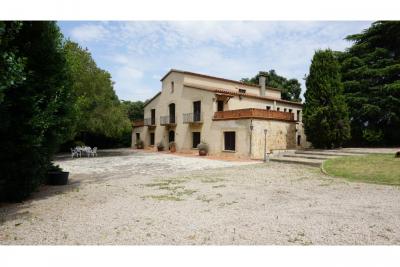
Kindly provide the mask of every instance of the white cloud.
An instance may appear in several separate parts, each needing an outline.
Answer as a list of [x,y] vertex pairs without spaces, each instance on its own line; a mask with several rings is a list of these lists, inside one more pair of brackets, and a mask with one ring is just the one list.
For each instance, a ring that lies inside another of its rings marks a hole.
[[102,25],[92,24],[85,24],[87,25],[83,25],[73,28],[70,33],[72,38],[76,39],[78,41],[83,42],[98,41],[102,39],[106,38],[109,33],[107,29]]
[[134,22],[86,23],[71,30],[71,37],[85,44],[90,49],[94,56],[98,55],[104,62],[103,67],[110,71],[116,83],[115,87],[118,95],[123,99],[139,99],[143,100],[150,97],[159,90],[161,86],[159,79],[171,68],[181,69],[235,79],[254,76],[258,71],[263,70],[275,69],[278,74],[291,78],[296,78],[305,86],[302,79],[307,72],[315,50],[329,48],[336,50],[341,50],[350,45],[344,38],[349,34],[356,33],[369,26],[370,22],[308,22],[224,21],[178,21],[158,22],[136,21]]

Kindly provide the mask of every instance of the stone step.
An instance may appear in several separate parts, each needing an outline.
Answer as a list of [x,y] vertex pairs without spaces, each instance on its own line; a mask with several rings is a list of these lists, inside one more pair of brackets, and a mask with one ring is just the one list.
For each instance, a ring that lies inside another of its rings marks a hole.
[[280,156],[283,157],[298,158],[315,159],[319,159],[324,160],[338,157],[340,156],[334,155],[324,155],[306,154],[296,154],[292,153],[294,154],[284,154]]
[[277,162],[285,163],[298,164],[311,166],[316,167],[320,167],[323,161],[323,159],[311,159],[299,157],[273,157],[275,158],[270,158],[270,161]]
[[361,155],[365,155],[361,153],[348,153],[331,151],[319,150],[299,150],[294,153],[297,155],[312,155],[331,156],[344,156]]

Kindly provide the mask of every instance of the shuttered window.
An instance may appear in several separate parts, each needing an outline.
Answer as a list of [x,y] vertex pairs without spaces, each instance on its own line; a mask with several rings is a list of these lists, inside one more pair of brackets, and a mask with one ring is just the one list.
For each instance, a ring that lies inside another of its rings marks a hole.
[[224,132],[224,150],[236,151],[235,150],[235,132]]

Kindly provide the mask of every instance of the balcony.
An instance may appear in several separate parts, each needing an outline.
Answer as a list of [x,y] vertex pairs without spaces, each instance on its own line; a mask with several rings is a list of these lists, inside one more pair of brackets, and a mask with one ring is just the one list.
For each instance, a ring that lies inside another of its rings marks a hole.
[[203,123],[203,113],[184,113],[183,116],[183,123],[190,124],[199,124]]
[[294,114],[289,112],[274,111],[261,109],[249,108],[247,109],[241,109],[215,112],[213,120],[223,120],[246,119],[255,119],[274,120],[278,120],[285,121],[294,122]]
[[144,122],[144,126],[154,127],[156,126],[155,123],[155,118],[145,118],[143,122]]
[[144,120],[134,120],[136,121],[132,121],[132,127],[136,128],[134,127],[140,127],[144,126]]
[[176,126],[176,123],[175,116],[160,116],[160,125],[165,126]]

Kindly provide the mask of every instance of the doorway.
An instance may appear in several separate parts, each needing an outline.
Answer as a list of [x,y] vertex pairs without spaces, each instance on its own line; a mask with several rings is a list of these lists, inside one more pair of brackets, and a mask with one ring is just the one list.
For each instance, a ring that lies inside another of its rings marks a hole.
[[175,133],[172,129],[170,132],[169,130],[169,140],[168,138],[169,142],[175,142]]
[[196,122],[197,122],[201,120],[201,101],[196,101],[194,102],[193,103],[193,121]]

